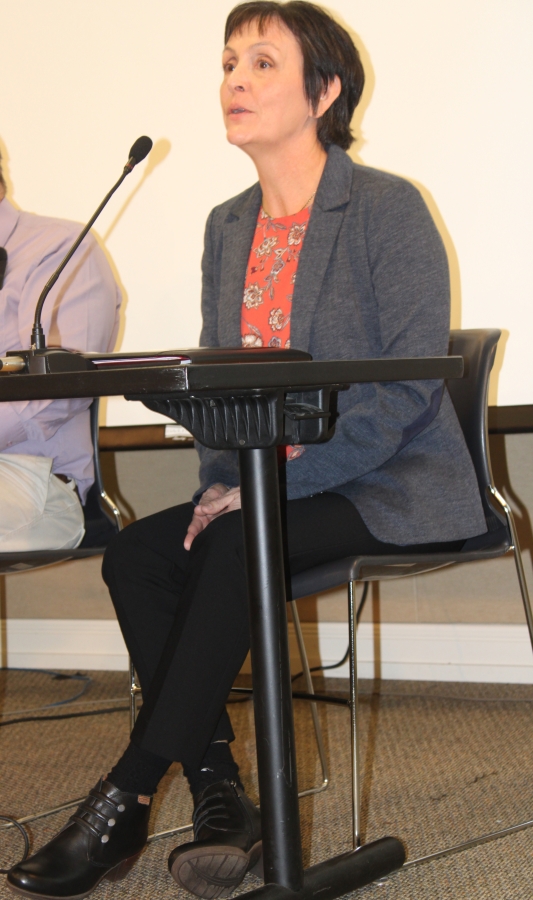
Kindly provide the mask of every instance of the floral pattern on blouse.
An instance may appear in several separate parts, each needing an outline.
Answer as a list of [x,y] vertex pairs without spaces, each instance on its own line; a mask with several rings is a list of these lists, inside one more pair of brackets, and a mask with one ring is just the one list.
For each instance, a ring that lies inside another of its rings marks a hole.
[[[290,348],[291,305],[299,260],[312,208],[308,206],[294,215],[273,219],[260,209],[246,271],[241,318],[241,331],[242,345],[247,348],[260,347]],[[295,459],[303,453],[305,448],[301,446],[285,447],[287,460]]]
[[262,295],[265,289],[260,287],[257,283],[253,283],[245,289],[243,302],[247,310],[248,309],[252,309],[257,307],[263,303]]
[[247,267],[243,296],[241,323],[242,344],[246,347],[264,346],[290,348],[290,336],[291,304],[299,259],[310,217],[310,206],[293,215],[274,219],[260,209]]

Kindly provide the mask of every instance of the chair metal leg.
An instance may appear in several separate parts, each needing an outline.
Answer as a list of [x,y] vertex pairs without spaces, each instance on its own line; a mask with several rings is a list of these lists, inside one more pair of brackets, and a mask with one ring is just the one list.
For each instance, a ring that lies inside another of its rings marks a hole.
[[[322,731],[319,719],[317,704],[312,701],[310,705],[317,746],[322,772],[322,782],[319,786],[301,791],[299,793],[299,797],[307,796],[321,792],[327,789],[329,782],[329,774],[325,749],[324,744]],[[296,602],[291,600],[290,605],[295,631],[306,689],[308,694],[314,695],[314,689],[306,650],[302,632],[301,625]]]
[[511,509],[503,497],[495,487],[491,485],[489,489],[504,510],[513,543],[513,551],[519,584],[527,622],[532,649],[533,651],[533,613],[527,585],[514,517]]
[[[512,547],[519,584],[527,622],[531,645],[533,650],[533,612],[527,584],[514,516],[509,505],[494,485],[489,485],[490,491],[502,508],[505,514],[512,541]],[[450,847],[444,848],[417,858],[407,860],[400,871],[442,858],[448,857],[465,851],[486,843],[500,839],[520,831],[533,827],[533,818],[503,829],[478,836]]]
[[348,584],[349,641],[350,651],[350,703],[351,725],[352,765],[352,810],[353,844],[354,851],[361,845],[360,808],[360,765],[359,742],[358,711],[358,685],[357,662],[357,636],[356,631],[357,627],[355,597],[355,582],[351,580]]
[[121,514],[119,509],[112,499],[103,488],[100,492],[100,496],[102,500],[108,508],[113,516],[119,531],[123,530],[123,523]]

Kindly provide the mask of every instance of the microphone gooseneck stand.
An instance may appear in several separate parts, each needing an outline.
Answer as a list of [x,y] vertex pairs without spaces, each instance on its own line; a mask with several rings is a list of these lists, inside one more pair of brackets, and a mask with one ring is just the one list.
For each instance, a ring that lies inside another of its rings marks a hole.
[[127,176],[139,162],[143,160],[151,150],[153,142],[148,136],[141,136],[130,149],[128,161],[125,165],[121,176],[105,197],[70,249],[43,288],[36,307],[31,337],[31,350],[46,350],[45,336],[41,324],[41,315],[43,306],[47,296],[79,246],[102,211],[112,196]]
[[[252,670],[263,845],[264,886],[243,896],[265,900],[314,900],[332,900],[402,868],[406,851],[398,839],[385,836],[304,870],[302,860],[289,655],[277,457],[277,445],[324,442],[333,437],[337,392],[357,382],[452,378],[462,376],[463,361],[461,357],[314,362],[307,354],[294,350],[197,350],[164,353],[158,365],[154,354],[121,360],[120,355],[82,356],[86,368],[40,375],[24,373],[0,377],[0,400],[123,395],[165,415],[188,428],[199,442],[214,449],[238,449],[251,629]],[[169,361],[181,358],[185,364]]]
[[[0,359],[0,370],[6,373],[27,372],[34,374],[43,374],[53,371],[70,371],[86,368],[86,363],[81,354],[63,349],[47,349],[45,336],[41,323],[41,316],[44,303],[50,291],[53,287],[94,223],[113,195],[133,168],[147,156],[154,144],[148,136],[142,136],[135,141],[130,150],[128,160],[119,179],[108,193],[56,269],[49,278],[40,295],[36,306],[31,336],[31,350],[8,351],[7,357]],[[0,290],[3,282],[3,276],[7,262],[7,254],[4,248],[0,248]]]

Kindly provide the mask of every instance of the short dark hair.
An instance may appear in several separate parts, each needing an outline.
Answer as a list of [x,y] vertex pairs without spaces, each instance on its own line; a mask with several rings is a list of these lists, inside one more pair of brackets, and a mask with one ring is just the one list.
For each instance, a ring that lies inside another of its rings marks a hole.
[[235,7],[228,16],[225,28],[225,44],[234,32],[238,32],[251,23],[256,23],[260,33],[274,20],[281,22],[297,39],[303,55],[305,94],[315,112],[323,91],[338,75],[342,87],[340,95],[318,121],[317,136],[323,147],[334,143],[347,150],[354,140],[350,127],[351,120],[362,93],[364,85],[364,71],[359,54],[349,34],[322,8],[305,0],[292,0],[282,3],[271,0],[251,0]]

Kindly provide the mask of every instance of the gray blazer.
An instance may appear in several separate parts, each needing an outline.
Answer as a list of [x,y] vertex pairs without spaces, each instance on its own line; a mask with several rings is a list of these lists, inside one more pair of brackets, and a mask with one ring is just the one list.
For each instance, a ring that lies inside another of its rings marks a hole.
[[[354,164],[338,146],[331,146],[315,200],[299,263],[292,304],[291,347],[310,352],[314,359],[339,359],[446,355],[449,335],[449,280],[446,253],[429,212],[417,189],[399,177]],[[382,541],[404,544],[464,539],[487,531],[473,466],[450,399],[440,381],[359,384],[338,395],[339,417],[333,439],[327,444],[307,446],[303,455],[287,464],[287,492],[289,500],[328,491],[340,492],[355,504],[370,531]],[[261,187],[257,184],[214,209],[207,220],[203,261],[202,346],[241,346],[240,324],[245,272],[261,200]],[[239,479],[235,452],[200,449],[202,490],[218,481],[234,487]]]

